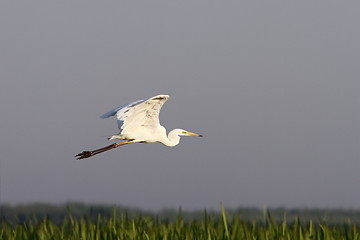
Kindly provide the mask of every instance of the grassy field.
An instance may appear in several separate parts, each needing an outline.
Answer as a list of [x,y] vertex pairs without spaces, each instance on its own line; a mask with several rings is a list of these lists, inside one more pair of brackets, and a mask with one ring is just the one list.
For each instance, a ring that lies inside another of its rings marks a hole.
[[298,218],[291,220],[283,219],[282,221],[272,220],[270,214],[265,212],[262,220],[242,220],[240,214],[235,214],[230,217],[222,206],[219,217],[210,216],[205,210],[201,219],[184,220],[180,210],[175,219],[164,219],[154,216],[141,216],[131,217],[125,213],[120,214],[114,209],[112,216],[102,216],[100,213],[96,219],[84,218],[75,218],[69,215],[60,221],[56,222],[45,217],[38,220],[34,217],[21,223],[16,223],[3,220],[0,221],[0,239],[6,239],[10,240],[15,239],[23,240],[30,239],[44,240],[53,239],[146,239],[187,239],[191,240],[200,239],[252,239],[300,240],[329,239],[338,240],[347,239],[360,240],[360,235],[359,226],[349,220],[342,223],[334,224],[329,224],[325,222],[314,222],[311,220],[303,222]]

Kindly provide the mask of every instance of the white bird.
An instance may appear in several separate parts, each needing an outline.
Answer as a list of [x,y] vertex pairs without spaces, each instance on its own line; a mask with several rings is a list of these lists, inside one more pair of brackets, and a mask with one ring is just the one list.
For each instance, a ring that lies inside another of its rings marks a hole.
[[118,139],[125,140],[125,141],[117,143],[92,151],[84,151],[76,155],[77,159],[87,158],[95,155],[126,144],[139,142],[142,143],[148,143],[159,142],[169,147],[176,146],[180,140],[180,136],[195,136],[202,137],[202,135],[181,129],[175,129],[171,131],[166,136],[166,129],[160,125],[159,119],[159,115],[162,105],[168,100],[169,96],[167,95],[158,95],[146,100],[139,100],[116,108],[102,115],[101,118],[108,118],[116,115],[119,129],[120,129],[120,133],[109,138],[109,140]]

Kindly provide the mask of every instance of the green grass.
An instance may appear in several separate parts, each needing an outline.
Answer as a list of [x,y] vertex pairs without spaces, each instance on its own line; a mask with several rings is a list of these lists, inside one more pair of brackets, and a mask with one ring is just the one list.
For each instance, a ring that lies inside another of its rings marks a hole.
[[21,223],[11,223],[5,220],[0,221],[0,239],[6,239],[10,240],[15,239],[23,240],[32,239],[42,240],[55,239],[84,239],[88,240],[97,239],[147,239],[166,239],[170,240],[175,239],[187,239],[191,240],[202,239],[234,239],[239,240],[243,239],[260,240],[270,239],[283,240],[318,240],[322,239],[345,240],[360,240],[360,233],[358,225],[349,221],[340,224],[314,223],[312,220],[302,223],[298,217],[292,221],[288,221],[285,215],[283,221],[273,221],[270,214],[265,211],[263,220],[242,220],[240,214],[235,214],[231,216],[227,214],[225,208],[221,205],[221,218],[208,215],[205,211],[202,219],[196,219],[185,221],[180,209],[175,220],[161,219],[156,216],[142,216],[130,217],[125,213],[119,213],[114,209],[112,216],[106,217],[99,214],[97,219],[85,218],[75,218],[70,215],[59,222],[52,221],[45,217],[39,220],[35,219],[29,219]]

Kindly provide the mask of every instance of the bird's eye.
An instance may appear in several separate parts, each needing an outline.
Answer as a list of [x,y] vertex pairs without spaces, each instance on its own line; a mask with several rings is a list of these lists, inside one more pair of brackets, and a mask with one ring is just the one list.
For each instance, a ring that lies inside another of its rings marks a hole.
[[187,132],[185,131],[182,132],[183,134],[187,134]]

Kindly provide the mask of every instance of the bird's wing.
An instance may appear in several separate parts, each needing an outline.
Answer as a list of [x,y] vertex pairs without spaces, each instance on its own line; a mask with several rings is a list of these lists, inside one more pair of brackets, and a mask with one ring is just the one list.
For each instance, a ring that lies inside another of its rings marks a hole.
[[168,100],[169,96],[167,95],[158,95],[153,97],[146,100],[139,100],[126,105],[121,106],[110,111],[101,116],[103,118],[107,118],[116,114],[118,121],[118,125],[121,130],[121,134],[131,134],[132,130],[140,127],[157,128],[160,124],[159,119],[159,115],[162,105]]
[[[108,118],[114,116],[119,112],[123,112],[123,113],[128,111],[128,110],[136,105],[141,103],[145,101],[146,100],[138,100],[131,103],[123,105],[111,110],[108,112],[102,115],[101,118]],[[123,123],[123,121],[122,120],[118,120],[118,126],[120,130]]]

